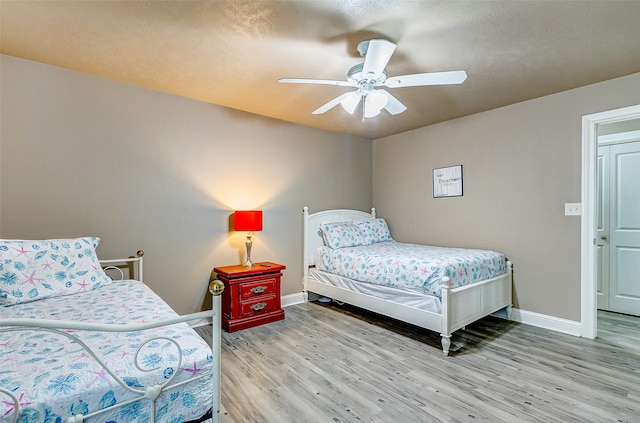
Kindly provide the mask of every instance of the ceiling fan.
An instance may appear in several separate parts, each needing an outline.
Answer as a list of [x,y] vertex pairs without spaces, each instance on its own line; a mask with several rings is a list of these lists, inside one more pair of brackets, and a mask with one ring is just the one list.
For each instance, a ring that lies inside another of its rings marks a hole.
[[464,70],[413,74],[392,77],[388,76],[385,68],[396,48],[396,44],[385,39],[373,39],[360,42],[357,47],[360,55],[365,57],[364,63],[355,65],[349,70],[346,81],[303,78],[281,78],[278,82],[285,83],[318,84],[354,87],[358,90],[345,93],[328,102],[311,113],[316,114],[322,114],[339,104],[352,115],[362,99],[363,119],[377,116],[383,108],[393,115],[403,112],[408,108],[383,88],[376,88],[383,86],[390,88],[435,85],[459,84],[465,81],[467,74]]

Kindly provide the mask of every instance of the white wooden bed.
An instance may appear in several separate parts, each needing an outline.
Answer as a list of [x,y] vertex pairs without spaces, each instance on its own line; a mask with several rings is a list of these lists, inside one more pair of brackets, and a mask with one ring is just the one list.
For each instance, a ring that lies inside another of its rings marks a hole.
[[354,210],[343,209],[322,211],[310,214],[308,208],[303,208],[303,230],[304,234],[303,249],[303,279],[305,300],[310,300],[310,292],[397,319],[427,329],[440,333],[443,352],[448,356],[452,333],[481,318],[505,308],[508,319],[512,302],[512,264],[507,260],[505,273],[487,280],[455,288],[450,287],[450,277],[442,277],[441,313],[421,309],[338,286],[325,283],[310,270],[315,268],[314,256],[317,249],[325,244],[319,225],[334,222],[345,222],[376,218],[375,207],[370,213]]
[[[93,269],[114,280],[107,285],[80,292],[15,304],[7,303],[7,286],[49,289],[49,284],[34,277],[34,273],[15,271],[7,265],[0,267],[0,301],[0,331],[0,422],[114,422],[129,421],[162,422],[183,420],[172,414],[174,405],[181,403],[187,411],[180,410],[178,416],[184,415],[184,421],[219,422],[220,406],[220,298],[224,285],[219,281],[212,281],[209,286],[213,301],[212,310],[179,316],[154,294],[147,298],[142,293],[150,290],[142,283],[143,269],[143,251],[134,257],[112,260],[102,260]],[[132,321],[103,322],[88,322],[86,316],[100,312],[83,308],[104,308],[107,317],[122,307],[125,321],[129,312]],[[213,326],[212,351],[185,322],[208,322],[210,318]],[[130,294],[108,304],[91,302],[86,295],[101,291],[104,298],[111,300],[119,288]],[[151,315],[126,308],[140,300],[155,310]],[[80,397],[96,389],[101,405],[97,407]],[[76,321],[65,313],[66,302],[70,302],[73,315],[85,315]],[[18,276],[14,284],[7,283],[8,275]],[[42,318],[15,317],[35,313]],[[51,401],[42,398],[55,398],[56,406],[50,406]],[[0,243],[0,250],[7,251],[7,244]],[[137,276],[124,275],[123,268]],[[59,368],[64,368],[65,374],[54,373]],[[28,282],[18,281],[23,275]],[[133,375],[123,369],[133,369]]]

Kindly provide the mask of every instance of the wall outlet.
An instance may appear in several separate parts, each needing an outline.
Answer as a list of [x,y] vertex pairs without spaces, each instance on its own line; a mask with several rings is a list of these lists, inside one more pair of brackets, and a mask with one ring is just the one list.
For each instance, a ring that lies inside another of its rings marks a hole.
[[580,216],[582,213],[582,207],[581,203],[565,203],[565,216]]

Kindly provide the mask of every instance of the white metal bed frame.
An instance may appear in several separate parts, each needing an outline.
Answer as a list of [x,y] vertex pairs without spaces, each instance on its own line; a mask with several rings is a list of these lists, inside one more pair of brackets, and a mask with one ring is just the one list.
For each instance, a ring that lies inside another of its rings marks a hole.
[[[152,423],[156,421],[155,400],[165,390],[209,376],[208,374],[171,384],[178,371],[163,383],[141,389],[130,387],[123,380],[104,364],[88,346],[78,339],[68,334],[64,330],[79,330],[109,332],[132,332],[172,325],[178,323],[208,319],[212,320],[212,376],[213,391],[211,401],[211,423],[219,423],[220,413],[220,380],[221,364],[220,360],[221,334],[221,295],[225,286],[220,280],[212,280],[209,285],[209,291],[212,295],[212,310],[204,311],[148,323],[123,325],[76,322],[68,320],[56,320],[21,318],[0,318],[0,333],[27,330],[40,330],[55,333],[68,338],[83,348],[120,386],[136,395],[135,397],[94,412],[83,415],[79,414],[67,418],[64,423],[79,423],[93,416],[145,399],[150,400]],[[137,267],[137,280],[143,281],[143,253],[140,249],[135,256],[123,259],[99,260],[105,270],[117,270],[124,280],[123,268]],[[11,391],[0,387],[0,398],[3,394],[9,398],[8,404],[14,406],[11,413],[0,417],[0,422],[8,416],[10,423],[17,422],[20,412],[20,400]],[[144,371],[153,371],[158,369],[145,370],[140,367],[137,360],[139,351],[149,343],[156,340],[168,341],[177,348],[179,364],[182,364],[182,353],[179,345],[175,340],[164,337],[156,337],[148,340],[138,347],[133,359],[138,369]]]
[[456,288],[451,287],[449,277],[442,277],[443,285],[441,298],[442,310],[441,314],[419,309],[388,300],[330,285],[317,280],[309,273],[309,268],[314,266],[314,251],[325,244],[318,226],[323,223],[350,221],[375,218],[376,214],[375,208],[371,208],[371,213],[346,209],[328,210],[309,214],[308,207],[303,207],[303,230],[304,234],[303,249],[303,270],[304,298],[308,301],[310,292],[324,296],[440,333],[443,352],[448,356],[452,332],[506,307],[508,319],[511,310],[512,302],[512,263],[507,260],[505,273],[497,277],[476,283]]

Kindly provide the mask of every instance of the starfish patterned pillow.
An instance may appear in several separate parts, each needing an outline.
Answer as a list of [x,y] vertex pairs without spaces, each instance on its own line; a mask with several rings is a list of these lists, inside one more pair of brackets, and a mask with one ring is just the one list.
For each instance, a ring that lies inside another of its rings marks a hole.
[[103,270],[97,257],[95,250],[100,241],[96,236],[72,239],[32,240],[0,240],[0,306],[18,304],[46,298],[62,296],[90,290],[109,284],[111,280]]

